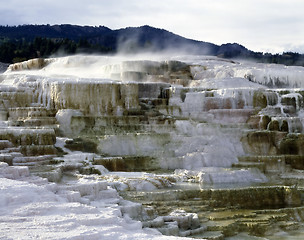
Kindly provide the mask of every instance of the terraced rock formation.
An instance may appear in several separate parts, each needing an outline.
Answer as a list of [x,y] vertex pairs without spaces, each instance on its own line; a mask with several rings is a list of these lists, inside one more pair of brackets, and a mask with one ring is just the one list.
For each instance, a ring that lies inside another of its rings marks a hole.
[[123,201],[119,203],[122,214],[143,222],[143,227],[157,228],[162,234],[211,239],[225,239],[229,237],[254,236],[275,239],[276,234],[303,229],[303,190],[304,150],[303,119],[304,95],[303,86],[304,70],[300,67],[289,67],[234,62],[210,57],[178,57],[162,60],[131,60],[112,58],[75,56],[61,59],[38,59],[10,66],[8,71],[1,76],[0,95],[1,120],[0,139],[0,160],[14,166],[29,166],[31,174],[40,176],[63,185],[71,185],[74,180],[88,175],[95,181],[105,181],[114,192],[118,191],[123,198],[134,202]]

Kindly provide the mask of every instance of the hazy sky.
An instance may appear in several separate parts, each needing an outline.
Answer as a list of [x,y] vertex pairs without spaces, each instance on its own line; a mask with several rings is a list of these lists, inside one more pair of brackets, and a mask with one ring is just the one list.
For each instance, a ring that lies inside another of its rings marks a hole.
[[9,0],[0,4],[0,25],[36,24],[61,24],[65,23],[72,24],[97,26],[102,25],[115,29],[133,26],[149,25],[158,28],[162,28],[187,38],[219,44],[237,42],[254,51],[274,52],[293,51],[304,53],[304,0],[298,0],[145,0],[84,0]]

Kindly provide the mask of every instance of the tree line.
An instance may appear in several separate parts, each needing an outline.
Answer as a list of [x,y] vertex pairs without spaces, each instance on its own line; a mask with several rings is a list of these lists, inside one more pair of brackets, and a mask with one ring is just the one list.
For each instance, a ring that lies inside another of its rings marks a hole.
[[0,62],[9,63],[14,63],[23,61],[34,58],[43,57],[49,57],[53,55],[69,55],[79,53],[108,53],[112,52],[112,48],[102,46],[98,44],[92,44],[84,38],[79,39],[77,42],[66,38],[64,39],[52,39],[48,38],[36,37],[33,41],[19,40],[12,40],[0,39]]
[[300,54],[295,52],[284,52],[281,54],[261,53],[254,53],[254,60],[258,61],[256,62],[266,63],[281,64],[289,66],[304,66],[304,54]]
[[[99,43],[93,43],[85,38],[81,38],[78,40],[73,40],[66,38],[55,38],[37,37],[32,41],[23,39],[13,40],[4,37],[0,39],[0,62],[7,63],[14,63],[23,61],[34,58],[43,57],[43,58],[53,56],[62,56],[80,53],[93,54],[100,54],[115,53],[115,47],[104,46]],[[228,48],[218,56],[220,57],[234,59],[247,59],[263,63],[270,63],[290,65],[304,66],[304,54],[301,54],[293,52],[285,52],[282,54],[275,54],[258,52],[235,50]]]

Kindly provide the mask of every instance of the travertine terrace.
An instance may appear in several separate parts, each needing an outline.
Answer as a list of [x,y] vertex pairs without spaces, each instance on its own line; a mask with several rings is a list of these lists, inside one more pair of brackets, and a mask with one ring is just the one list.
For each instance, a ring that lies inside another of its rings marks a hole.
[[[19,179],[44,186],[44,191],[52,187],[52,193],[74,203],[83,204],[83,209],[95,207],[109,207],[120,213],[115,217],[132,221],[138,225],[136,231],[150,229],[150,239],[161,237],[157,233],[173,236],[213,239],[225,239],[229,237],[255,239],[278,239],[276,235],[287,236],[303,230],[304,208],[303,203],[304,137],[303,133],[304,113],[304,69],[300,67],[291,67],[231,61],[213,57],[191,56],[169,57],[142,56],[130,57],[74,56],[61,58],[35,59],[9,66],[8,70],[0,76],[0,132],[1,164],[0,173],[2,178]],[[89,229],[88,239],[94,238]],[[92,218],[91,222],[97,226],[97,220]],[[82,232],[76,232],[74,236],[82,236]],[[130,233],[130,238],[138,239]]]

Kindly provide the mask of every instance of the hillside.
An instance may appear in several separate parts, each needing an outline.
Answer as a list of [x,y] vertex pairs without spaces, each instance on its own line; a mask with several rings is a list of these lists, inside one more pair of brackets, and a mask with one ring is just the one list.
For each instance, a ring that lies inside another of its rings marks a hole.
[[0,39],[5,42],[6,40],[21,42],[19,41],[33,42],[37,38],[44,38],[53,39],[53,41],[58,41],[62,39],[68,39],[77,42],[84,39],[93,45],[99,45],[112,50],[113,51],[122,50],[122,48],[126,48],[126,50],[144,49],[157,50],[184,48],[190,50],[190,48],[199,52],[214,55],[219,50],[219,46],[214,44],[187,39],[162,29],[159,29],[148,26],[136,27],[131,27],[123,29],[113,30],[103,26],[96,27],[86,26],[66,25],[25,25],[14,27],[0,27]]
[[171,51],[178,53],[219,56],[225,58],[250,58],[261,62],[280,63],[290,65],[304,65],[304,59],[303,55],[292,53],[277,55],[258,53],[249,50],[245,47],[236,43],[229,43],[219,46],[212,43],[188,39],[165,30],[152,27],[147,25],[139,27],[130,27],[122,29],[112,30],[104,26],[92,27],[94,26],[82,26],[64,24],[60,25],[32,25],[10,26],[0,26],[0,62],[17,62],[37,57],[47,57],[56,54],[65,55],[79,53],[113,53],[122,52],[126,53]]

